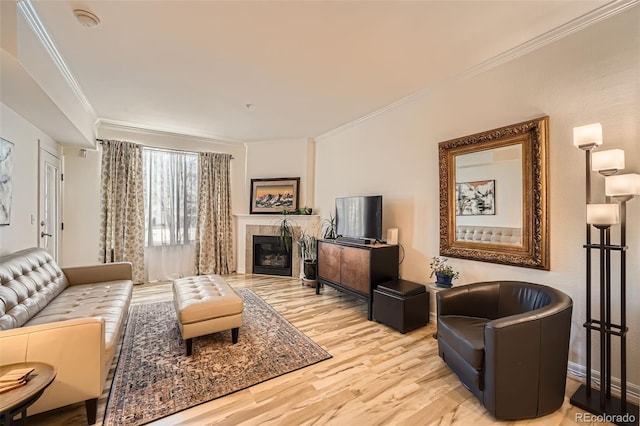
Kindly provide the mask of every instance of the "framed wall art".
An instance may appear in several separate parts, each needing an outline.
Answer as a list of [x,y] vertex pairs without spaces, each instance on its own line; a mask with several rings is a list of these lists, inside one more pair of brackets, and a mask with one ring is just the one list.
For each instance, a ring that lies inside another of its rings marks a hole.
[[10,224],[12,193],[12,177],[14,157],[14,144],[4,139],[0,139],[0,226]]
[[251,179],[251,187],[250,214],[278,214],[287,211],[297,210],[299,203],[299,177],[291,177],[289,178],[281,178]]

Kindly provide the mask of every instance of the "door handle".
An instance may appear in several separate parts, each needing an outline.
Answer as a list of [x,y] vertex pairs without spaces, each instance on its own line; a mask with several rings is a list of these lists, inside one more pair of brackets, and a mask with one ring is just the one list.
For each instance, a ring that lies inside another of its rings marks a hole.
[[42,232],[41,233],[41,238],[44,238],[45,236],[50,237],[52,237],[52,234],[45,233],[44,231]]

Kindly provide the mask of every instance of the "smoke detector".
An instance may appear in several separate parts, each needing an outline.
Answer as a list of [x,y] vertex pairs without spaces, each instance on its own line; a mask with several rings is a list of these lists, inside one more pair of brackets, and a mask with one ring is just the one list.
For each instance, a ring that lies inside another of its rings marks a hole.
[[74,9],[73,12],[76,18],[81,25],[88,27],[94,27],[100,25],[100,19],[93,13],[86,10],[80,9]]

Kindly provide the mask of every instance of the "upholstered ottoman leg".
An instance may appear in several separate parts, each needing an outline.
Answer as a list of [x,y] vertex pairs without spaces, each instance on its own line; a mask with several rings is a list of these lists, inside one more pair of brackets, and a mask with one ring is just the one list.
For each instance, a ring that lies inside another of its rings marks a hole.
[[186,346],[186,354],[187,356],[191,356],[192,354],[192,338],[189,338],[185,340]]
[[232,343],[235,344],[238,342],[239,332],[239,327],[237,327],[232,329]]

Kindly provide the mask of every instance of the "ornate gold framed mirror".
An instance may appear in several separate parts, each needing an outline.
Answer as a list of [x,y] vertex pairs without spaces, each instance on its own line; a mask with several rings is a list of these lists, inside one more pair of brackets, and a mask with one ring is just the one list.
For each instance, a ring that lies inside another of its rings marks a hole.
[[440,255],[531,268],[549,270],[549,247],[547,205],[548,201],[547,184],[548,115],[540,118],[484,132],[439,143],[440,207]]

